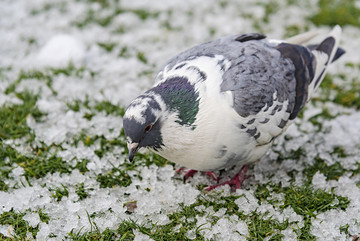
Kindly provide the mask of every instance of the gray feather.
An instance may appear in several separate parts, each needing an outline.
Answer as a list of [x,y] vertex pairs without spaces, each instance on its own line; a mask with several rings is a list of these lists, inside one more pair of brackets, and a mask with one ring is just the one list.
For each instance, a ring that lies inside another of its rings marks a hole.
[[294,119],[300,111],[305,105],[307,100],[308,94],[308,87],[311,83],[314,77],[314,71],[316,67],[316,60],[310,50],[302,46],[285,43],[281,43],[275,48],[280,52],[282,57],[290,60],[295,67],[294,74],[296,82],[295,95],[295,104],[293,108],[289,119]]
[[294,65],[287,59],[281,58],[280,53],[271,45],[262,41],[253,41],[242,44],[238,50],[240,57],[231,59],[232,65],[224,75],[221,87],[221,91],[232,91],[234,99],[234,108],[241,116],[245,117],[256,114],[266,105],[273,106],[273,94],[277,92],[277,101],[283,102],[289,100],[289,111],[293,108],[294,104],[294,98],[293,98],[295,86]]

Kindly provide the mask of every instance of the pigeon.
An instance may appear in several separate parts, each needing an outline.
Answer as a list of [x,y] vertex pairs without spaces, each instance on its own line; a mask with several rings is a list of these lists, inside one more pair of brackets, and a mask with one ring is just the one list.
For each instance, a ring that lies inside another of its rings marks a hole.
[[132,161],[139,148],[148,148],[170,161],[190,169],[186,176],[190,176],[199,171],[204,171],[210,175],[215,170],[229,169],[235,166],[244,167],[229,181],[211,186],[207,190],[228,184],[240,188],[250,164],[255,162],[265,155],[275,139],[284,132],[294,120],[323,80],[327,67],[346,52],[339,45],[341,30],[340,26],[335,26],[332,30],[320,43],[306,46],[301,45],[318,34],[307,33],[284,40],[268,39],[265,35],[257,33],[243,34],[224,37],[195,46],[179,54],[168,61],[156,76],[153,87],[132,101],[127,108],[123,118],[123,126],[129,151],[129,160]]

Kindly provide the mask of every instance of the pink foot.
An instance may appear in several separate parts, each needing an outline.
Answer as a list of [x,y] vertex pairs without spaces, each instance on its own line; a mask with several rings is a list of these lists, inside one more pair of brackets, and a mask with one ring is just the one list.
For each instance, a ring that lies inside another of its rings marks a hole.
[[[189,170],[185,173],[183,178],[184,182],[189,178],[193,176],[195,176],[193,175],[199,171],[191,169]],[[206,174],[211,178],[216,181],[220,180],[219,179],[214,173],[210,171],[206,171],[205,174]],[[176,170],[177,173],[179,173],[185,168],[178,168],[180,169]]]
[[248,177],[246,174],[249,168],[249,166],[248,165],[244,165],[238,173],[230,180],[223,183],[218,184],[210,186],[206,188],[205,187],[205,191],[209,191],[214,189],[220,186],[227,185],[235,185],[235,190],[238,189],[240,189],[243,181]]
[[207,174],[209,177],[217,182],[219,181],[219,179],[214,173],[210,171],[206,171],[205,174]]
[[177,175],[178,174],[179,174],[186,168],[182,167],[176,170]]
[[184,183],[185,183],[187,179],[194,176],[194,174],[198,172],[199,171],[191,169],[187,171],[184,175],[183,179]]

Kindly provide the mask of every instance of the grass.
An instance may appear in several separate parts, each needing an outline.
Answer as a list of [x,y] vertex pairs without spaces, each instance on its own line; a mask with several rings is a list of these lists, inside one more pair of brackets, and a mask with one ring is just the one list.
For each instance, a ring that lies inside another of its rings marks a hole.
[[14,234],[13,238],[7,238],[2,234],[0,234],[0,238],[3,240],[26,240],[28,231],[34,237],[36,237],[37,232],[39,231],[38,227],[32,228],[34,227],[29,226],[28,222],[22,219],[25,215],[27,213],[17,212],[12,209],[10,211],[4,212],[1,214],[0,219],[0,225],[9,225],[13,228]]
[[52,87],[52,77],[48,74],[45,73],[41,71],[35,70],[25,71],[21,70],[19,74],[17,79],[9,85],[5,91],[5,94],[15,93],[16,91],[16,86],[20,84],[23,80],[30,79],[35,79],[46,83],[47,86],[51,89],[54,94],[56,94],[56,92]]
[[117,44],[112,42],[108,43],[102,42],[103,43],[98,43],[98,45],[106,51],[108,52],[112,52],[112,51]]
[[81,230],[75,233],[74,229],[69,233],[68,237],[70,240],[83,241],[89,241],[93,240],[95,241],[102,240],[100,241],[111,240],[118,240],[125,241],[134,240],[135,236],[133,232],[133,230],[137,229],[139,226],[133,221],[128,221],[124,220],[121,224],[119,224],[118,228],[114,230],[107,228],[102,232],[95,226],[94,230],[87,231],[82,233],[80,232]]
[[146,57],[144,52],[138,52],[137,55],[138,61],[139,59],[142,63],[147,64],[148,62],[147,58]]
[[[165,225],[160,225],[152,224],[150,225],[140,224],[132,220],[124,220],[117,230],[113,230],[107,229],[103,232],[95,231],[88,232],[85,236],[91,240],[96,237],[96,238],[104,240],[108,238],[124,238],[124,240],[130,240],[134,239],[133,232],[135,229],[155,240],[189,240],[187,233],[192,229],[197,240],[206,240],[202,233],[203,228],[197,224],[197,217],[205,217],[211,225],[215,225],[219,219],[216,215],[205,212],[206,208],[212,207],[214,213],[225,207],[226,211],[225,214],[229,216],[236,215],[247,224],[249,232],[248,240],[263,240],[266,238],[270,240],[282,240],[283,236],[280,232],[291,226],[298,235],[299,240],[313,240],[314,236],[310,235],[311,218],[323,212],[333,209],[346,209],[349,203],[348,199],[334,194],[333,191],[329,192],[322,190],[314,190],[309,186],[297,187],[299,186],[281,187],[273,186],[271,191],[285,194],[282,206],[278,204],[278,208],[283,210],[289,206],[293,208],[296,213],[304,217],[306,225],[302,228],[297,228],[296,222],[291,223],[287,219],[281,222],[269,216],[267,212],[262,214],[254,211],[247,215],[242,212],[240,207],[235,203],[237,199],[244,196],[201,196],[195,203],[188,206],[180,204],[180,210],[168,215],[170,222]],[[77,233],[71,233],[73,240],[82,240],[85,234]],[[261,202],[268,202],[268,200],[263,198]],[[180,227],[176,232],[174,227]],[[259,192],[255,195],[259,198]],[[203,207],[201,210],[196,207]]]
[[347,170],[343,168],[340,162],[335,162],[335,163],[331,165],[327,165],[325,161],[319,157],[315,157],[315,163],[311,166],[306,167],[303,172],[308,179],[310,181],[314,175],[318,172],[322,173],[326,178],[327,182],[329,180],[338,180]]
[[111,102],[107,100],[99,101],[95,101],[95,103],[90,103],[89,98],[87,95],[84,101],[76,99],[71,101],[68,101],[66,104],[69,109],[75,112],[79,112],[81,110],[79,109],[84,109],[86,113],[82,116],[88,120],[91,120],[93,116],[100,112],[101,112],[105,111],[106,115],[123,116],[125,112],[125,110],[122,106],[112,104]]
[[35,8],[31,10],[31,14],[34,15],[38,15],[45,12],[50,11],[52,9],[59,9],[60,12],[64,12],[66,11],[67,3],[65,2],[59,2],[57,3],[48,3],[44,4],[41,8],[35,9]]
[[263,22],[268,23],[269,23],[269,19],[271,15],[276,13],[279,8],[279,6],[277,2],[275,1],[269,1],[264,5],[265,13],[263,18]]
[[54,91],[53,84],[53,77],[60,75],[64,75],[68,77],[71,76],[75,76],[81,78],[86,74],[89,74],[92,78],[96,74],[92,71],[85,69],[85,67],[76,67],[72,62],[68,62],[70,63],[65,67],[54,68],[50,67],[43,70],[31,69],[33,70],[21,70],[18,75],[17,79],[12,82],[5,90],[4,93],[8,95],[12,93],[18,94],[15,88],[22,82],[30,79],[35,80],[44,83],[52,92],[56,97],[57,93],[55,89]]
[[[7,191],[9,187],[5,180],[10,178],[10,174],[15,167],[13,163],[24,168],[24,175],[28,178],[39,172],[34,172],[33,167],[33,158],[26,157],[20,154],[14,149],[3,143],[8,139],[16,139],[25,137],[30,141],[35,137],[26,122],[26,120],[30,115],[37,121],[41,121],[46,114],[41,112],[37,107],[36,103],[38,96],[28,91],[17,93],[14,94],[22,101],[22,104],[6,104],[0,107],[0,161],[0,185],[0,191]],[[13,89],[9,92],[15,91]]]
[[[100,187],[104,188],[107,187],[112,187],[116,185],[125,187],[129,186],[132,182],[132,178],[138,178],[141,180],[142,178],[138,169],[141,166],[145,166],[149,167],[150,165],[154,164],[161,167],[167,165],[167,160],[151,152],[146,152],[144,153],[138,153],[132,162],[127,161],[122,163],[115,167],[111,164],[113,167],[108,173],[104,174],[99,174],[96,179],[100,183]],[[106,152],[113,150],[114,146],[122,146],[123,150],[122,154],[125,155],[127,154],[125,149],[126,143],[123,132],[120,139],[108,140],[103,137],[104,136],[94,138],[100,138],[100,149],[95,150],[95,154],[102,158]],[[134,170],[137,174],[130,175],[129,172]],[[93,142],[95,141],[91,141],[89,143]]]
[[[68,236],[71,240],[134,240],[134,230],[137,230],[155,240],[191,240],[186,236],[190,229],[194,231],[197,240],[206,240],[202,233],[202,227],[197,225],[197,217],[205,217],[211,225],[215,225],[219,219],[216,215],[205,212],[206,208],[212,207],[214,213],[225,208],[228,216],[235,215],[245,222],[248,227],[249,235],[247,240],[263,240],[266,238],[270,240],[282,240],[283,236],[280,232],[291,226],[298,235],[299,240],[312,240],[315,238],[309,234],[309,229],[311,225],[311,218],[323,212],[333,209],[346,209],[349,203],[348,199],[334,194],[334,191],[328,192],[321,190],[314,190],[309,186],[300,187],[292,186],[283,188],[278,186],[267,185],[262,187],[278,193],[285,193],[284,200],[282,205],[277,204],[278,208],[283,209],[291,206],[295,212],[305,218],[305,227],[296,230],[297,224],[285,220],[281,222],[269,216],[267,212],[261,214],[255,211],[247,215],[242,212],[240,207],[235,203],[237,199],[243,197],[243,195],[233,196],[201,196],[195,203],[188,206],[181,204],[179,210],[168,215],[170,222],[165,225],[139,223],[132,220],[123,220],[119,225],[117,229],[111,229],[107,228],[101,232],[92,220],[91,215],[88,217],[92,227],[90,231],[81,232],[81,229],[77,232],[71,231]],[[29,227],[27,222],[21,219],[26,213],[16,213],[11,211],[3,213],[0,219],[0,224],[10,224],[14,226],[15,233],[18,237],[23,238],[27,231],[32,232],[35,238],[39,229]],[[67,196],[68,192],[64,186],[60,188],[55,189],[54,198],[60,201],[63,196]],[[40,220],[45,223],[49,221],[48,215],[39,210]],[[268,202],[267,195],[259,194],[258,190],[255,195],[262,202]],[[345,226],[340,229],[346,231],[348,227]],[[83,189],[83,184],[79,184],[80,189]],[[180,227],[176,232],[174,227]],[[196,207],[203,207],[201,210]]]
[[131,56],[130,53],[129,48],[127,46],[123,46],[120,50],[119,54],[118,55],[119,57],[128,58]]
[[292,187],[284,189],[285,193],[285,201],[283,207],[291,206],[296,213],[304,217],[305,225],[297,232],[299,240],[315,240],[315,237],[310,233],[311,223],[311,218],[323,212],[333,209],[340,209],[345,210],[350,202],[347,198],[340,196],[335,195],[332,189],[331,194],[319,189],[317,190],[313,190],[308,186],[304,186],[302,187]]
[[323,25],[328,25],[333,26],[338,24],[342,26],[349,25],[360,26],[360,20],[358,17],[360,14],[360,9],[356,7],[356,3],[355,0],[347,0],[343,1],[339,0],[319,0],[318,4],[319,8],[319,11],[308,19],[318,26]]
[[81,174],[83,174],[89,171],[87,167],[87,165],[90,161],[86,159],[82,159],[81,161],[77,161],[76,166],[75,164],[75,168],[79,170]]
[[[7,160],[7,162],[0,162],[0,177],[1,179],[0,186],[3,191],[5,191],[9,189],[8,185],[5,185],[5,180],[11,178],[9,175],[11,171],[17,167],[23,168],[24,173],[23,175],[31,186],[31,179],[34,178],[38,179],[43,177],[49,173],[53,173],[57,172],[62,173],[69,173],[75,168],[71,166],[59,157],[56,157],[56,153],[50,154],[51,147],[42,147],[43,151],[39,151],[39,147],[36,152],[32,155],[25,155],[21,154],[13,148],[7,145],[0,141],[0,160]],[[15,186],[11,188],[16,188],[20,186]]]
[[91,24],[95,24],[99,25],[103,27],[106,27],[112,24],[113,19],[117,16],[124,13],[131,13],[137,16],[140,20],[144,21],[150,18],[156,18],[161,13],[154,11],[156,12],[145,9],[140,9],[142,8],[137,9],[123,8],[120,6],[111,6],[103,3],[102,7],[107,8],[110,10],[106,16],[99,16],[97,12],[92,9],[88,10],[83,18],[84,19],[74,21],[73,24],[74,25],[79,28],[84,28],[89,25]]
[[332,115],[329,110],[328,108],[324,107],[320,113],[313,116],[307,121],[309,121],[316,127],[318,132],[323,131],[323,124],[325,120],[330,120],[335,118],[339,115]]
[[0,140],[11,139],[15,139],[31,135],[31,129],[27,126],[26,119],[31,115],[36,121],[40,121],[46,115],[40,111],[36,105],[38,95],[32,93],[28,91],[23,91],[25,92],[16,93],[16,96],[24,103],[20,104],[7,104],[0,107]]
[[281,240],[285,236],[280,231],[284,230],[289,227],[289,223],[286,219],[285,222],[281,222],[277,220],[275,220],[270,217],[264,217],[269,215],[267,213],[260,215],[255,212],[253,212],[250,217],[250,221],[246,222],[248,223],[249,232],[250,234],[249,240],[264,240],[268,238],[267,240]]
[[53,198],[58,202],[60,202],[64,196],[67,197],[69,196],[69,192],[66,187],[62,184],[61,183],[62,188],[60,187],[53,188],[49,188],[49,192],[50,191]]
[[[319,214],[334,209],[346,210],[350,202],[348,198],[334,194],[334,188],[330,192],[320,189],[313,189],[309,183],[302,186],[298,186],[292,185],[288,187],[283,187],[270,184],[258,186],[254,194],[260,202],[267,202],[280,209],[283,210],[288,207],[292,208],[296,214],[301,215],[304,219],[304,227],[296,229],[293,228],[297,235],[299,240],[315,240],[315,236],[311,235],[310,231],[311,225],[311,218],[315,218]],[[271,195],[269,194],[272,192],[284,194],[284,200],[280,201],[275,199],[270,199]]]
[[[160,225],[149,223],[139,223],[131,219],[122,221],[116,230],[107,229],[102,232],[96,229],[85,233],[76,233],[72,232],[69,237],[73,240],[134,240],[134,230],[137,230],[155,240],[190,240],[185,234],[190,230],[195,229],[196,240],[206,240],[201,233],[201,226],[197,227],[196,224],[196,219],[191,219],[198,215],[207,216],[206,212],[200,211],[196,211],[194,208],[201,205],[215,205],[214,210],[216,211],[222,207],[226,206],[227,203],[218,206],[215,201],[211,201],[205,197],[204,198],[189,206],[181,205],[179,211],[168,215],[171,223],[164,225]],[[235,204],[232,202],[239,197],[230,197],[228,198],[222,198],[222,200]],[[214,224],[217,222],[216,218],[210,217]],[[177,226],[181,227],[175,232]]]
[[[111,188],[115,186],[116,185],[125,187],[129,186],[132,182],[132,178],[134,177],[129,175],[128,171],[137,171],[136,166],[131,164],[127,164],[127,161],[126,164],[121,164],[117,167],[113,167],[110,172],[109,172],[105,174],[99,174],[96,179],[100,184],[100,188],[105,188],[109,187]],[[136,173],[139,173],[135,176],[141,179],[142,179],[139,172]]]
[[48,214],[43,212],[43,211],[41,208],[38,212],[40,219],[40,221],[46,223],[47,225],[50,220],[50,218]]
[[86,191],[84,183],[80,183],[76,185],[76,191],[75,191],[79,198],[79,201],[86,199],[89,195],[87,192],[87,189]]
[[125,114],[125,110],[124,108],[119,106],[120,105],[115,105],[110,102],[111,101],[104,101],[98,102],[98,100],[95,104],[94,109],[99,112],[105,111],[104,112],[108,115],[122,116],[121,117]]
[[[310,184],[314,175],[318,172],[322,173],[326,178],[327,181],[332,180],[338,180],[339,178],[347,173],[351,173],[353,176],[358,174],[360,169],[360,164],[357,169],[345,169],[341,164],[343,159],[350,156],[350,155],[345,152],[344,147],[340,146],[334,146],[332,151],[329,153],[335,161],[332,165],[328,165],[325,160],[318,156],[315,157],[312,164],[305,163],[304,166],[305,167],[301,172],[306,178],[305,184]],[[280,163],[283,161],[288,159],[292,160],[303,161],[303,158],[305,158],[306,154],[305,150],[300,146],[297,150],[292,150],[285,156],[280,152],[278,157],[276,161]],[[298,172],[294,170],[287,174],[291,177],[295,176],[293,172]]]
[[[345,107],[351,108],[360,109],[360,83],[357,78],[351,79],[349,84],[347,84],[348,87],[343,86],[335,83],[334,78],[339,78],[343,80],[346,78],[342,74],[335,75],[331,75],[327,74],[321,84],[321,86],[324,98],[316,99],[313,100],[320,101],[326,101],[330,100],[335,103]],[[334,92],[336,94],[332,97]]]

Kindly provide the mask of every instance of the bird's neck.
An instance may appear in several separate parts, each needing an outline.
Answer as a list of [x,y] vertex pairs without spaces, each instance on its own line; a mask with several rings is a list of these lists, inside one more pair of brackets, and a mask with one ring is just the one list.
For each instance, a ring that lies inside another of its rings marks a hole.
[[176,113],[178,118],[176,121],[179,124],[183,126],[191,126],[195,128],[193,125],[196,119],[196,116],[199,110],[199,94],[195,90],[194,86],[190,83],[186,77],[172,77],[161,83],[157,86],[150,90],[160,95],[167,108],[170,113]]

